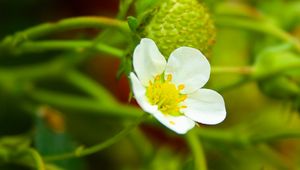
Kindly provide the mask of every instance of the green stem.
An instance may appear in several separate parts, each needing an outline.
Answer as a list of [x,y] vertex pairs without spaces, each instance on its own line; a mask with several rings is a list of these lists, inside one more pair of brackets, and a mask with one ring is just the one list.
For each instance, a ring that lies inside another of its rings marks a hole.
[[30,154],[35,162],[36,168],[38,170],[45,170],[45,168],[43,160],[40,155],[36,150],[32,149],[27,149],[26,151]]
[[253,74],[254,70],[254,68],[250,66],[240,67],[229,67],[217,66],[213,66],[211,69],[211,73],[214,74],[234,74],[249,75]]
[[102,43],[98,43],[94,46],[94,42],[85,40],[49,40],[45,41],[37,41],[33,42],[31,41],[25,42],[17,48],[15,49],[14,53],[18,54],[22,54],[28,52],[34,53],[35,52],[39,52],[53,50],[69,50],[84,51],[89,48],[93,48],[92,49],[102,53],[108,54],[114,56],[112,57],[120,58],[124,56],[124,52],[122,50],[106,45]]
[[87,16],[85,17],[78,17],[63,19],[57,22],[50,23],[46,23],[32,27],[28,29],[11,36],[6,37],[3,41],[3,43],[13,42],[13,44],[23,40],[30,40],[40,38],[44,36],[58,32],[60,32],[73,29],[92,28],[114,28],[118,29],[122,31],[128,32],[129,30],[128,26],[127,26],[126,22],[114,19],[103,17],[91,16]]
[[111,138],[103,142],[88,148],[79,148],[73,152],[67,153],[61,155],[49,156],[43,158],[47,161],[51,161],[67,159],[79,157],[81,157],[95,153],[100,151],[106,148],[119,141],[126,136],[135,128],[144,120],[145,120],[148,115],[149,114],[144,114],[142,117],[137,119],[137,121],[125,128],[120,132]]
[[248,144],[248,138],[243,133],[239,133],[233,130],[222,130],[214,129],[202,128],[198,128],[196,132],[203,140],[205,140],[213,142],[223,142],[230,143],[238,145],[241,145]]
[[253,78],[257,80],[259,80],[267,78],[275,75],[279,75],[289,70],[291,70],[298,69],[299,71],[300,66],[300,62],[294,62],[277,68],[275,69],[266,71],[264,70],[261,71],[257,69],[253,75]]
[[257,135],[250,137],[252,143],[257,144],[255,143],[269,142],[277,140],[285,139],[289,139],[296,138],[296,139],[300,138],[300,132],[297,130],[293,130],[289,131],[285,130],[284,131],[280,131],[269,133],[263,133],[263,135]]
[[194,169],[197,170],[207,170],[207,166],[206,161],[205,154],[201,143],[200,140],[196,134],[194,130],[191,131],[186,134],[187,140],[192,152],[193,152],[195,165]]
[[112,105],[113,104],[107,105],[102,104],[96,100],[91,99],[73,95],[68,95],[55,92],[35,89],[33,90],[32,90],[27,93],[29,97],[38,102],[46,104],[66,110],[69,110],[79,112],[85,112],[92,113],[103,116],[118,118],[125,118],[130,119],[135,118],[143,114],[143,111],[135,107],[127,105],[118,104]]
[[27,79],[34,79],[43,78],[59,74],[65,70],[69,62],[68,63],[68,58],[62,58],[58,57],[58,58],[53,60],[46,63],[30,65],[26,66],[22,66],[15,68],[6,68],[0,69],[0,80],[7,78]]
[[218,91],[222,91],[229,90],[236,87],[249,82],[252,81],[265,79],[269,77],[279,75],[289,70],[298,69],[300,68],[300,62],[294,62],[277,68],[272,70],[264,70],[266,69],[260,70],[258,69],[254,66],[234,67],[213,66],[212,65],[211,72],[213,74],[238,74],[248,76],[236,82],[225,87],[220,87],[219,86]]
[[262,143],[276,140],[280,140],[296,138],[300,138],[300,132],[295,130],[286,131],[276,131],[265,133],[267,132],[258,132],[252,135],[237,131],[233,130],[222,130],[203,128],[198,128],[196,132],[203,140],[207,140],[213,142],[224,142],[242,146],[245,145]]
[[143,160],[150,160],[151,156],[153,156],[154,150],[154,148],[151,142],[140,129],[134,129],[130,135],[129,134],[130,142],[131,144],[132,142],[133,147],[138,151],[139,155],[142,155]]
[[66,80],[69,81],[73,85],[79,88],[84,91],[88,94],[92,96],[96,99],[102,102],[109,104],[116,104],[117,102],[115,98],[103,87],[98,83],[94,81],[90,78],[83,74],[77,71],[69,71],[71,72],[67,72],[65,75]]
[[[133,2],[133,0],[123,0],[119,1],[119,8],[118,12],[116,16],[116,19],[122,20],[126,20],[126,16],[130,7]],[[111,37],[109,36],[115,34],[115,31],[111,29],[107,28],[106,29],[102,31],[98,34],[94,40],[95,43],[103,42],[107,43],[107,40],[108,41],[107,37]],[[114,44],[117,42],[113,42],[113,43],[110,41],[108,42],[109,44]],[[128,35],[130,35],[129,33]]]
[[267,23],[263,21],[260,21],[252,19],[247,19],[235,17],[225,17],[219,16],[221,17],[216,17],[216,24],[219,26],[233,27],[242,28],[254,31],[259,32],[266,34],[271,35],[280,39],[286,42],[291,43],[292,43],[295,48],[299,51],[300,51],[300,41],[295,38],[291,35],[273,24]]
[[234,67],[216,66],[212,66],[211,70],[211,74],[237,74],[245,76],[241,79],[231,84],[224,86],[225,85],[221,86],[213,88],[219,92],[223,91],[227,91],[233,89],[246,83],[250,81],[253,81],[252,76],[254,75],[255,71],[254,67],[252,66]]
[[127,13],[130,8],[130,7],[133,2],[133,0],[120,0],[119,3],[119,11],[116,17],[118,19],[125,19]]
[[216,87],[214,89],[219,92],[223,92],[238,88],[247,83],[253,81],[253,79],[249,78],[243,78],[241,79],[236,81],[230,84],[224,86]]

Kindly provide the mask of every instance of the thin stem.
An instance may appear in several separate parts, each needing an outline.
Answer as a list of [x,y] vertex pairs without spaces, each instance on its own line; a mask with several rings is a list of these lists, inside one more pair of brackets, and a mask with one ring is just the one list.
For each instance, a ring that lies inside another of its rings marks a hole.
[[287,131],[289,130],[281,131],[274,131],[266,133],[264,132],[259,132],[251,135],[249,134],[245,134],[241,132],[233,130],[222,130],[203,128],[199,128],[196,132],[202,139],[210,141],[221,142],[225,142],[234,144],[239,145],[245,145],[262,143],[271,141],[289,139],[296,138],[300,138],[300,132],[295,130],[293,130]]
[[243,133],[239,133],[233,130],[222,130],[214,129],[202,128],[198,128],[197,131],[196,131],[200,138],[201,138],[204,140],[215,142],[223,142],[230,143],[238,145],[241,145],[248,144],[248,139]]
[[143,160],[149,160],[149,159],[152,155],[153,157],[154,149],[151,143],[147,137],[145,135],[140,129],[134,129],[130,135],[129,134],[130,141],[136,149],[138,151],[139,155],[142,155]]
[[211,72],[213,74],[234,74],[249,75],[253,74],[254,70],[254,68],[250,66],[240,67],[229,67],[213,66]]
[[28,96],[32,99],[38,102],[47,104],[56,107],[66,110],[70,110],[72,111],[89,113],[103,116],[119,118],[125,118],[130,119],[135,118],[143,114],[143,111],[135,107],[127,105],[118,104],[112,105],[113,104],[107,105],[105,105],[100,103],[96,100],[74,95],[69,95],[51,91],[41,90],[36,89],[28,92],[27,93]]
[[216,66],[212,66],[211,70],[211,74],[237,74],[245,76],[241,79],[237,81],[225,86],[215,87],[215,90],[220,91],[218,92],[225,91],[226,91],[242,85],[250,81],[252,81],[255,79],[252,79],[253,75],[254,75],[255,71],[254,67],[250,66],[238,67],[230,67]]
[[83,148],[81,147],[76,150],[74,152],[66,153],[61,155],[47,156],[43,158],[47,161],[51,161],[67,159],[79,157],[81,157],[95,153],[100,151],[106,148],[119,141],[126,136],[135,128],[144,120],[145,120],[148,115],[149,114],[144,114],[143,116],[139,118],[132,124],[125,128],[120,132],[111,138],[103,142],[88,148]]
[[113,96],[103,87],[98,83],[94,81],[90,78],[83,74],[77,71],[69,71],[71,72],[67,72],[65,75],[66,80],[73,84],[75,86],[86,92],[88,94],[92,96],[96,99],[97,99],[101,102],[103,102],[109,104],[116,104],[117,102]]
[[133,2],[133,0],[121,0],[119,5],[119,11],[116,17],[118,19],[125,19],[127,13],[130,7]]
[[96,51],[99,52],[111,55],[114,57],[119,58],[123,57],[124,53],[122,50],[106,45],[102,43],[97,43],[95,46],[94,42],[85,40],[50,40],[46,41],[37,41],[33,42],[31,41],[25,42],[17,48],[15,49],[14,53],[21,54],[28,52],[40,52],[54,50],[69,50],[84,51],[89,48],[91,48]]
[[289,70],[298,69],[299,71],[300,66],[300,62],[292,62],[292,63],[285,65],[282,66],[275,69],[266,71],[264,70],[261,71],[259,70],[256,71],[254,75],[253,73],[253,78],[257,80],[264,79],[275,75],[279,75]]
[[270,70],[266,70],[263,68],[261,69],[257,67],[251,66],[237,67],[233,67],[213,66],[210,73],[214,74],[238,74],[248,76],[238,81],[224,87],[220,87],[219,86],[218,91],[222,91],[229,90],[236,87],[254,80],[260,80],[265,79],[269,77],[279,75],[289,70],[298,69],[300,68],[300,62],[292,62],[294,63],[287,64],[278,68]]
[[193,130],[189,132],[186,137],[187,137],[187,140],[192,152],[193,152],[194,157],[195,161],[194,159],[195,166],[194,169],[197,170],[207,170],[207,166],[206,161],[205,154],[201,144],[200,140],[196,134],[194,130]]
[[256,135],[251,137],[251,142],[256,144],[257,143],[268,142],[278,140],[285,139],[300,138],[300,132],[296,130],[292,130],[290,131],[284,130],[286,131],[280,131],[269,133],[265,133],[262,135]]
[[46,23],[32,27],[28,29],[15,34],[16,35],[6,37],[3,42],[7,42],[9,41],[18,39],[19,40],[30,40],[40,38],[44,36],[46,36],[53,33],[60,32],[73,29],[92,28],[104,28],[108,27],[110,28],[114,28],[127,32],[129,31],[129,29],[126,23],[126,22],[110,18],[105,17],[91,16],[88,16],[84,17],[78,17],[63,19],[57,22],[50,23]]
[[45,170],[45,165],[43,160],[41,156],[35,149],[31,148],[25,148],[16,152],[13,152],[13,154],[16,154],[8,161],[12,161],[12,162],[20,165],[25,166],[31,169],[41,170]]
[[45,170],[45,168],[43,160],[40,155],[36,150],[29,148],[30,149],[26,149],[26,150],[32,157],[35,162],[36,168],[38,170]]
[[220,26],[233,27],[242,28],[267,34],[271,35],[280,39],[286,42],[291,43],[292,43],[295,48],[300,52],[300,41],[298,40],[288,33],[272,24],[264,22],[265,21],[260,21],[252,19],[247,19],[235,17],[226,17],[222,16],[224,17],[217,17],[216,20],[216,24]]
[[36,79],[54,75],[56,75],[62,72],[66,69],[68,61],[68,58],[62,58],[58,57],[58,58],[53,60],[46,63],[29,65],[27,66],[22,66],[15,68],[6,68],[0,69],[0,79],[11,78],[31,79]]
[[248,78],[244,78],[239,80],[235,82],[234,82],[231,84],[225,86],[217,87],[214,89],[217,90],[218,92],[222,92],[226,91],[240,87],[245,84],[253,80],[253,79]]

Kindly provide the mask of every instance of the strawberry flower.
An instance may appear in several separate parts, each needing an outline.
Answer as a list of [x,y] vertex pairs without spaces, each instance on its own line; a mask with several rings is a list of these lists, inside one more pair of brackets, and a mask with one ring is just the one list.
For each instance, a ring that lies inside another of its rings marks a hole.
[[184,134],[195,126],[195,122],[212,125],[222,122],[226,116],[225,104],[222,96],[215,91],[209,89],[201,88],[205,85],[209,78],[210,72],[210,64],[204,55],[197,49],[189,47],[181,47],[174,50],[170,55],[167,62],[161,53],[153,40],[147,38],[143,38],[140,43],[135,49],[133,56],[133,62],[134,72],[129,73],[135,98],[142,109],[151,114],[160,122],[170,129],[179,134]]

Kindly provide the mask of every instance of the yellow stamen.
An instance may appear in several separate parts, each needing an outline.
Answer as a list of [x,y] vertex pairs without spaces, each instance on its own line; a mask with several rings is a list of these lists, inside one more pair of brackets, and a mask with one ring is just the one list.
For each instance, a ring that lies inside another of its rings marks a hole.
[[167,76],[167,81],[171,81],[172,80],[172,76],[173,75],[169,74]]
[[178,87],[178,90],[182,90],[186,87],[185,86],[184,84],[180,84]]
[[169,121],[170,124],[175,125],[175,122],[173,121]]
[[160,75],[158,75],[155,77],[155,81],[157,81],[161,79]]
[[172,78],[172,74],[170,74],[166,76],[166,80],[162,80],[164,79],[164,75],[159,75],[155,77],[154,81],[150,81],[148,86],[146,90],[146,95],[149,101],[152,105],[157,105],[159,110],[166,115],[170,115],[175,116],[181,115],[180,110],[182,108],[183,108],[180,103],[184,101],[187,97],[187,95],[186,94],[182,94],[181,95],[180,90],[184,88],[184,85],[179,85],[178,87],[173,83],[171,82]]
[[181,102],[185,100],[186,100],[187,96],[188,95],[181,95],[179,99],[179,102]]

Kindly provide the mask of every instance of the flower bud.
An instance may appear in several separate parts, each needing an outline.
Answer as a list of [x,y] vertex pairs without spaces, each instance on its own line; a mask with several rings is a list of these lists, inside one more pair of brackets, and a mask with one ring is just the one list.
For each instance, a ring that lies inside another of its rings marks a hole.
[[139,31],[141,37],[145,37],[153,39],[157,44],[160,50],[165,57],[169,57],[170,53],[175,49],[182,46],[187,46],[199,49],[203,53],[207,56],[210,52],[211,48],[214,43],[216,33],[214,25],[206,8],[196,0],[166,0],[159,4],[153,12],[148,14],[145,18],[144,23],[141,24]]
[[294,98],[300,95],[300,58],[294,53],[288,50],[283,50],[279,51],[274,51],[266,52],[259,56],[255,64],[256,71],[255,75],[259,80],[259,85],[263,92],[272,97],[284,99],[290,98]]

